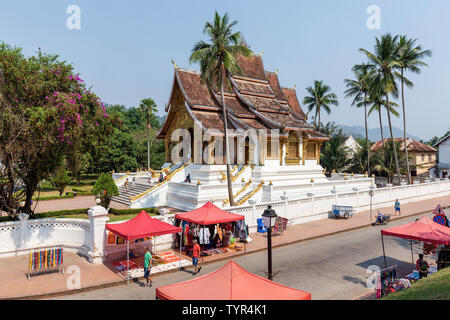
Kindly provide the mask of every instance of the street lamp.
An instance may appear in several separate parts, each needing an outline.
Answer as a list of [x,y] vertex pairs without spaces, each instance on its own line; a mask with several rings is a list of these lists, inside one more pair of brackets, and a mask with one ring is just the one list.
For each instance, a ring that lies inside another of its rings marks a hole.
[[271,280],[273,279],[272,270],[272,243],[271,239],[272,235],[272,227],[274,227],[277,217],[277,215],[274,210],[273,210],[271,205],[269,205],[267,209],[264,211],[262,215],[263,221],[264,226],[267,228],[268,232],[268,237],[267,235],[268,243],[268,279]]

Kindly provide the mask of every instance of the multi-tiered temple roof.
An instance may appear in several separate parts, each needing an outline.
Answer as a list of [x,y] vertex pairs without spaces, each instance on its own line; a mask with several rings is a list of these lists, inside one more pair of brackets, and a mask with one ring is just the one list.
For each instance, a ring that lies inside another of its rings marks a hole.
[[[294,88],[281,88],[277,73],[265,71],[261,55],[254,55],[249,58],[239,56],[237,60],[243,75],[230,75],[229,80],[231,87],[227,85],[224,94],[228,117],[228,129],[254,130],[265,129],[278,129],[281,137],[287,137],[290,131],[305,132],[310,140],[328,140],[328,138],[313,129],[306,121],[306,117],[300,105]],[[221,92],[212,92],[201,80],[200,73],[179,68],[175,66],[175,73],[170,100],[166,108],[167,116],[157,138],[164,138],[168,132],[176,116],[176,112],[171,112],[174,105],[183,103],[193,122],[204,130],[211,129],[222,132],[224,127],[222,117]]]

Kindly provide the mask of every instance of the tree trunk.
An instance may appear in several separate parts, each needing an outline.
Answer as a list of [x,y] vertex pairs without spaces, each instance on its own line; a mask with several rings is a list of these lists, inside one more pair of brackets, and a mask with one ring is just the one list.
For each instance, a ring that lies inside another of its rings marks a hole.
[[365,92],[364,97],[364,106],[365,124],[366,141],[367,153],[367,169],[368,175],[370,178],[370,152],[368,136],[368,128],[367,113],[366,94]]
[[320,108],[318,108],[318,127],[317,128],[319,129],[316,129],[320,132],[321,117],[320,116]]
[[397,154],[397,150],[396,149],[395,144],[392,127],[390,114],[389,101],[388,93],[386,93],[386,100],[388,119],[390,132],[392,144],[394,155],[395,165],[396,173],[398,180],[399,184],[400,182],[400,172]]
[[147,140],[148,156],[147,162],[148,166],[148,172],[150,172],[151,165],[150,162],[150,123],[149,116],[147,113],[147,136],[148,142]]
[[[232,186],[231,173],[230,159],[229,154],[229,144],[227,128],[228,128],[227,121],[227,113],[225,104],[224,91],[224,85],[223,72],[221,67],[220,77],[221,81],[221,89],[222,109],[224,126],[225,146],[225,153],[227,173],[227,178],[228,190],[229,200],[230,206],[235,206],[235,202],[234,202]],[[222,61],[220,61],[220,65],[222,66]]]
[[408,183],[409,185],[411,182],[411,176],[409,162],[407,146],[406,127],[406,111],[405,107],[404,90],[403,67],[401,70],[402,80],[401,79],[402,92],[402,100],[403,118],[403,122],[404,140],[404,144],[406,160],[406,167],[407,171]]
[[[385,145],[383,130],[382,124],[381,107],[383,106],[379,105],[378,112],[379,110],[379,115],[380,129],[381,137],[383,148],[383,152],[385,153],[386,148]],[[385,158],[385,154],[384,153],[384,158]]]

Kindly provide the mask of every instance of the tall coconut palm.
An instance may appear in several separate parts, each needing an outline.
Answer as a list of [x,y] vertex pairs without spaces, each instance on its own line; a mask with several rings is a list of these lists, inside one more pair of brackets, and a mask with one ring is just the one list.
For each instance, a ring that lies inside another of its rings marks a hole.
[[430,57],[433,53],[429,50],[422,50],[421,46],[416,44],[417,39],[409,39],[405,36],[400,36],[398,46],[399,46],[399,50],[397,59],[399,63],[401,88],[403,119],[403,125],[405,158],[408,178],[408,183],[411,183],[411,177],[408,153],[406,146],[407,145],[406,138],[406,112],[404,92],[404,84],[410,88],[413,87],[413,83],[404,76],[405,71],[410,71],[414,73],[419,74],[421,71],[420,67],[427,66],[427,64],[421,60],[426,57]]
[[[386,148],[384,141],[383,126],[383,122],[381,116],[381,112],[383,109],[383,107],[386,108],[386,100],[385,100],[379,96],[371,96],[368,98],[370,103],[369,106],[369,112],[366,114],[369,116],[374,112],[378,112],[378,119],[380,123],[380,128],[381,140],[383,144],[383,150],[387,149]],[[392,101],[389,101],[389,107],[390,105],[389,111],[391,114],[398,118],[400,114],[398,112],[395,108],[399,105]]]
[[225,149],[229,202],[231,206],[235,205],[232,188],[228,133],[228,120],[224,94],[224,81],[231,73],[243,74],[237,62],[237,56],[240,55],[247,57],[251,56],[252,52],[245,44],[242,36],[240,32],[233,32],[232,28],[239,22],[235,21],[229,22],[229,17],[226,12],[222,17],[216,12],[212,22],[206,22],[204,28],[203,33],[209,37],[209,43],[202,41],[197,42],[194,46],[190,58],[190,63],[200,63],[201,78],[213,92],[220,90],[221,94],[222,116],[224,125],[225,145]]
[[315,114],[314,125],[317,130],[320,130],[321,119],[320,116],[320,111],[323,109],[327,114],[331,114],[331,110],[330,106],[333,105],[338,106],[338,102],[336,94],[332,92],[330,87],[322,82],[315,79],[313,87],[307,87],[306,90],[310,95],[305,97],[302,104],[306,105],[309,112],[315,109]]
[[368,103],[368,96],[371,84],[370,83],[372,75],[374,71],[372,65],[364,63],[359,65],[355,65],[352,70],[356,79],[345,79],[346,86],[345,97],[354,97],[352,105],[358,107],[356,108],[364,107],[365,130],[366,138],[366,144],[365,148],[367,153],[367,163],[368,173],[370,176],[370,151],[368,135],[367,107]]
[[150,135],[151,125],[151,119],[153,118],[157,111],[157,106],[154,100],[150,98],[142,99],[139,105],[139,110],[145,115],[147,127],[147,147],[148,151],[147,158],[147,169],[150,173],[151,164],[150,163],[150,149],[151,139]]
[[[376,39],[375,49],[374,54],[365,49],[360,49],[361,52],[365,53],[371,63],[374,65],[378,72],[374,76],[372,85],[380,88],[385,93],[386,101],[386,105],[390,106],[389,99],[389,95],[393,95],[394,97],[398,97],[398,90],[395,78],[401,76],[394,70],[399,67],[399,63],[397,59],[400,47],[398,45],[398,36],[391,36],[389,33]],[[394,156],[395,167],[398,180],[400,182],[400,171],[397,150],[395,147],[394,138],[392,127],[390,109],[387,107],[388,120]]]

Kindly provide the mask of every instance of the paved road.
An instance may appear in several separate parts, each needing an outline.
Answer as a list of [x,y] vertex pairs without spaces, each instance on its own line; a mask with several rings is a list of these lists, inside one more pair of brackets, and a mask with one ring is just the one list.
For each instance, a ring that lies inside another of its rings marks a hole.
[[[320,299],[351,299],[370,292],[366,286],[366,280],[369,275],[366,270],[367,266],[374,265],[384,266],[380,232],[381,226],[365,228],[276,248],[273,253],[273,266],[274,272],[281,271],[275,276],[274,281],[292,287],[306,291],[311,292],[313,300]],[[132,283],[128,286],[124,285],[55,298],[56,299],[88,299],[99,300],[118,299],[122,300],[130,299],[134,300],[155,299],[155,286],[162,286],[191,279],[195,277],[189,269],[181,272],[163,275],[154,278],[154,286],[150,288],[145,287],[138,283]],[[397,238],[385,237],[386,256],[388,265],[399,264],[400,273],[410,273],[413,268],[409,241]],[[235,258],[235,261],[247,270],[264,277],[267,264],[267,252],[258,252]],[[221,261],[203,266],[200,275],[211,272],[224,265],[227,261]],[[390,223],[389,226],[399,225],[413,221],[420,216],[414,216]]]

